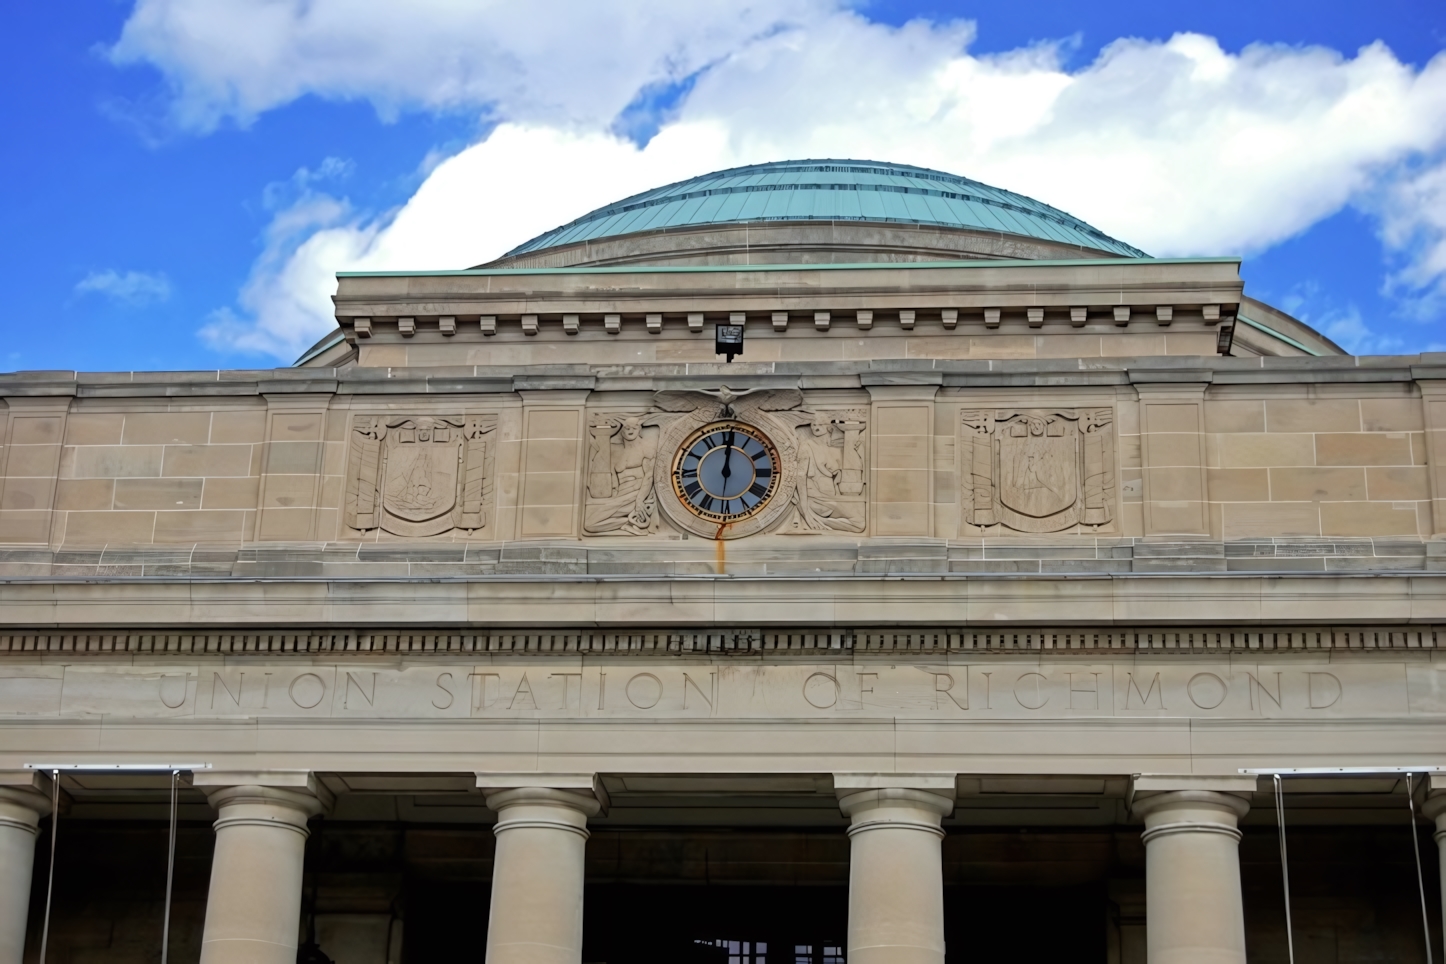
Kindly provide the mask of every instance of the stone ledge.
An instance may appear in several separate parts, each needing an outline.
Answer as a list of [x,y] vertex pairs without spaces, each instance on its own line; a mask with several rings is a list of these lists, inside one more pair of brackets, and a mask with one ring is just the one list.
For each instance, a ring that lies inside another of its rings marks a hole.
[[[1161,542],[1119,537],[1064,536],[1054,539],[833,539],[789,536],[727,545],[725,572],[737,576],[832,574],[877,575],[1055,573],[1158,573],[1434,572],[1446,570],[1443,544],[1401,537],[1262,539],[1226,542]],[[641,539],[587,541],[262,543],[229,547],[197,545],[83,547],[0,547],[0,578],[172,578],[176,577],[297,578],[402,578],[573,575],[685,576],[717,574],[719,552],[710,540]]]
[[245,626],[310,628],[330,625],[381,631],[386,627],[449,627],[457,631],[536,626],[542,613],[552,627],[588,629],[700,627],[700,631],[731,631],[738,626],[850,628],[858,625],[998,627],[1000,631],[1043,624],[1084,627],[1236,625],[1243,627],[1335,624],[1422,626],[1446,621],[1446,575],[1422,573],[1175,573],[859,574],[817,572],[775,575],[493,575],[481,577],[327,578],[184,578],[0,579],[0,630],[122,631],[132,627],[238,631]]

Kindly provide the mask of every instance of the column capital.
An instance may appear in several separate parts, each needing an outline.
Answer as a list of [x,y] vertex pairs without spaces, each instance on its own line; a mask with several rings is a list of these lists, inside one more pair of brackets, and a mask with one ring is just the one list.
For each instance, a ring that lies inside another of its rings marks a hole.
[[1159,837],[1181,833],[1210,833],[1226,835],[1238,842],[1241,836],[1237,822],[1248,812],[1256,778],[1236,776],[1209,777],[1140,775],[1135,778],[1130,801],[1131,812],[1144,820],[1146,827],[1141,837],[1146,844]]
[[[476,772],[476,786],[482,790],[488,806],[502,815],[504,809],[521,805],[534,805],[570,808],[582,814],[584,819],[607,811],[611,801],[597,773],[492,773]],[[500,817],[499,830],[503,822],[516,826],[516,820]]]
[[53,789],[50,774],[34,770],[0,771],[0,826],[10,826],[33,834],[38,832],[38,821],[51,812],[51,796]]
[[955,801],[955,774],[928,773],[924,774],[834,774],[834,781],[840,809],[851,821],[848,835],[878,829],[916,829],[942,836],[941,820],[953,812]]
[[302,770],[216,771],[218,770],[195,771],[191,784],[206,794],[208,801],[220,814],[214,826],[218,831],[228,826],[247,824],[283,825],[307,835],[306,822],[311,817],[329,811],[335,802],[334,795],[318,780],[312,771]]

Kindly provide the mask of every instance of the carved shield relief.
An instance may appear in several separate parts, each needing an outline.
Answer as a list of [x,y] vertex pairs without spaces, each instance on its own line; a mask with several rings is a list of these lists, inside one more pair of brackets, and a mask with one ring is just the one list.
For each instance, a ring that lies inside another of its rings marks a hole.
[[496,426],[496,416],[358,416],[354,419],[348,467],[345,521],[350,528],[364,531],[377,528],[404,537],[437,536],[455,529],[476,530],[485,526],[491,495],[490,475],[491,451],[488,436]]
[[1034,533],[1057,532],[1082,524],[1098,531],[1114,523],[1115,507],[1113,418],[1110,409],[1060,409],[1056,410],[976,410],[963,412],[960,437],[963,525],[983,527],[999,525],[1016,531]]

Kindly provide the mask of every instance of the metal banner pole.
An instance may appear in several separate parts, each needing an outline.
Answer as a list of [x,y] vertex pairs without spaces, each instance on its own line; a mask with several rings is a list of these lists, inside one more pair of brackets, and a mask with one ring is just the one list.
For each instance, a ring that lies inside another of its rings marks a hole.
[[1293,925],[1292,927],[1286,836],[1284,821],[1283,788],[1280,774],[1276,773],[1273,778],[1278,825],[1287,934],[1289,964],[1294,964],[1293,943]]
[[1408,804],[1415,860],[1417,873],[1426,950],[1426,963],[1432,964],[1432,946],[1427,909],[1427,904],[1418,839],[1414,806],[1413,773],[1407,773]]
[[59,770],[55,768],[52,772],[53,789],[52,798],[52,834],[45,911],[42,931],[39,964],[45,964],[48,944],[48,931],[51,915],[53,888],[56,860],[56,849],[58,822]]
[[168,964],[168,944],[172,897],[177,831],[178,787],[179,769],[171,771],[169,844],[167,875],[163,921],[163,934],[160,964]]

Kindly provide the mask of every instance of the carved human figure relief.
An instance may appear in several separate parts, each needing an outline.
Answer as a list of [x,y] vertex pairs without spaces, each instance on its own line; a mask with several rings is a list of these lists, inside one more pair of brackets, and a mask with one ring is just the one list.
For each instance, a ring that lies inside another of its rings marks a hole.
[[1035,533],[1057,532],[1079,525],[1099,531],[1112,525],[1115,515],[1115,460],[1112,410],[1104,409],[964,410],[960,425],[961,528],[1000,526],[1007,530]]
[[866,416],[863,410],[801,413],[810,417],[799,426],[797,469],[798,478],[793,493],[794,512],[784,531],[795,533],[815,533],[829,531],[864,532],[867,516],[867,502],[864,493],[865,440]]
[[360,415],[353,418],[346,484],[345,525],[357,530],[379,529],[399,536],[422,537],[439,535],[455,529],[474,531],[485,527],[491,501],[491,447],[489,437],[496,427],[496,415],[450,416],[382,416]]
[[587,499],[584,515],[584,531],[589,534],[608,534],[646,535],[657,532],[659,522],[654,469],[657,456],[657,426],[648,416],[602,414],[594,417],[589,425],[590,443],[587,483]]

